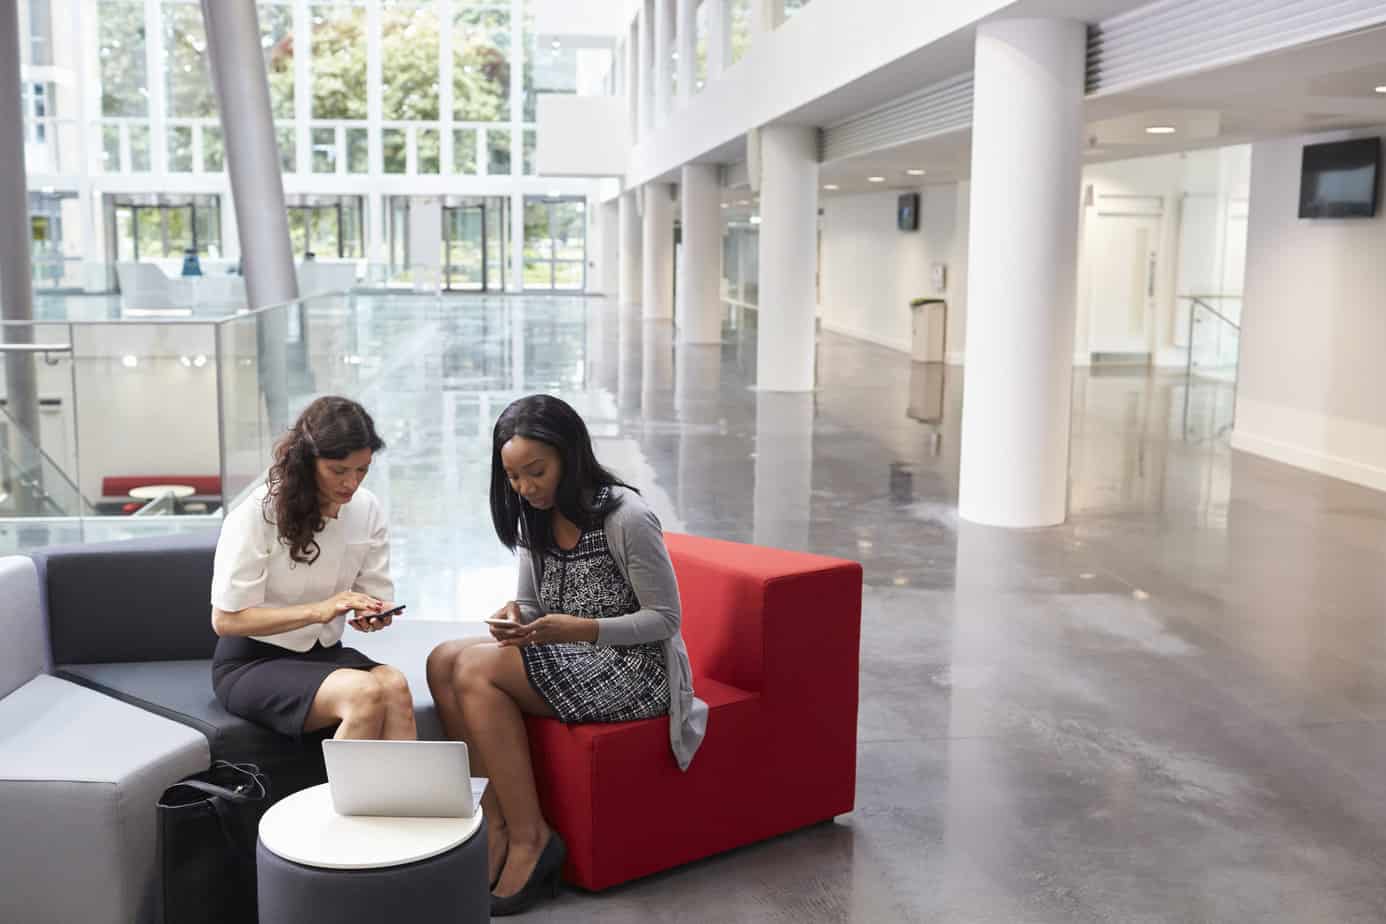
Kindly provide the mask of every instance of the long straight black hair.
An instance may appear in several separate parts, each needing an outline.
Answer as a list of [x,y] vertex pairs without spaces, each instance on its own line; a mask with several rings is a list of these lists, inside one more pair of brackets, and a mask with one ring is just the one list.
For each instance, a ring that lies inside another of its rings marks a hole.
[[579,414],[566,402],[550,395],[536,394],[514,401],[500,415],[494,427],[490,493],[490,502],[494,527],[501,542],[512,551],[518,546],[525,548],[542,561],[542,556],[554,543],[551,522],[551,511],[535,509],[525,502],[510,485],[501,457],[502,446],[517,436],[542,442],[556,450],[561,459],[562,469],[553,505],[570,521],[583,530],[596,528],[620,502],[610,491],[604,498],[598,498],[599,488],[614,486],[635,490],[601,465],[595,457],[587,427]]

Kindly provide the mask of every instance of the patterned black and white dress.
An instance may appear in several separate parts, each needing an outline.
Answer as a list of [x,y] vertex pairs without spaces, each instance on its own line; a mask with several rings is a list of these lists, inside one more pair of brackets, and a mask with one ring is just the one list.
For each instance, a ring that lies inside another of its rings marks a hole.
[[[600,646],[592,642],[533,644],[520,649],[529,682],[564,723],[633,721],[669,714],[670,694],[663,647],[659,642],[629,646]],[[570,551],[554,547],[545,554],[539,596],[542,612],[567,614],[596,619],[626,615],[641,609],[635,593],[610,553],[604,528],[583,532],[576,547]]]

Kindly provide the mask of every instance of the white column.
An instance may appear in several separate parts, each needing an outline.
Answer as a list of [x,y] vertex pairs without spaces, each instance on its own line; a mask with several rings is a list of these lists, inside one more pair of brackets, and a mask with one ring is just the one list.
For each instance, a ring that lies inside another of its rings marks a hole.
[[[508,292],[522,292],[524,287],[524,205],[525,195],[518,191],[511,194],[511,240],[509,281]],[[515,162],[514,158],[522,155],[519,147],[512,147],[512,170]]]
[[231,183],[245,273],[249,306],[254,308],[283,303],[299,297],[288,228],[279,156],[254,0],[203,0],[202,8],[208,44],[209,60],[217,89],[227,171]]
[[676,41],[678,53],[677,70],[677,105],[682,108],[694,95],[694,85],[696,78],[696,59],[697,25],[696,20],[697,0],[677,0],[676,17]]
[[[14,0],[0,0],[0,124],[9,127],[0,133],[0,317],[7,321],[31,322],[33,317],[29,208],[23,131],[16,128],[23,125],[18,7]],[[39,440],[38,392],[34,356],[13,352],[2,357],[9,414],[36,446]],[[11,343],[33,342],[32,327],[17,325],[0,331],[0,341]],[[29,513],[28,492],[16,491],[17,500]],[[18,460],[28,468],[37,469],[37,459],[25,458]],[[24,448],[23,439],[15,443]]]
[[670,184],[649,182],[644,188],[643,233],[642,247],[644,268],[641,300],[643,317],[647,319],[671,319],[673,312],[673,209]]
[[638,38],[638,62],[636,75],[637,109],[638,115],[636,137],[641,138],[652,129],[653,101],[652,75],[653,59],[653,29],[650,0],[642,0],[637,20]]
[[[233,194],[249,307],[257,308],[289,302],[299,297],[287,220],[278,146],[276,140],[255,0],[203,0],[201,5],[213,85],[217,93],[225,150],[225,163]],[[257,318],[258,372],[271,432],[278,432],[288,424],[288,362],[286,348],[287,314],[273,311]]]
[[814,397],[810,394],[775,394],[762,392],[756,395],[756,455],[754,464],[753,525],[753,543],[760,546],[808,551],[812,493]]
[[758,389],[772,391],[808,391],[814,388],[817,234],[818,168],[815,130],[811,127],[774,125],[761,128],[761,175],[759,248]]
[[752,46],[754,46],[759,36],[765,33],[772,31],[781,24],[782,4],[779,0],[751,0],[751,24]]
[[707,82],[710,83],[720,77],[730,62],[730,43],[729,18],[726,14],[726,0],[703,0],[708,8]]
[[296,172],[301,176],[309,176],[312,171],[311,134],[312,72],[312,16],[307,4],[296,3],[293,8],[294,21],[293,45],[294,91],[293,105],[295,124],[295,156]]
[[683,343],[718,343],[721,339],[722,306],[720,296],[721,260],[721,217],[718,166],[711,164],[687,164],[682,169],[681,202],[682,237],[681,258],[677,296],[680,338]]
[[620,287],[620,230],[618,201],[614,200],[599,205],[599,219],[598,223],[601,246],[601,293],[609,297],[617,297]]
[[674,49],[674,21],[671,8],[671,0],[654,0],[655,9],[653,45],[654,63],[654,85],[655,125],[661,124],[667,117],[670,111],[671,91],[672,53]]
[[416,291],[435,294],[441,289],[442,242],[442,199],[435,196],[416,196],[411,199],[409,215],[409,255]]
[[980,25],[977,32],[973,124],[965,393],[960,469],[960,516],[977,523],[1016,528],[1057,525],[1065,519],[1068,458],[1086,32],[1083,23],[1064,20],[1004,20]]
[[642,232],[636,190],[629,190],[622,193],[618,201],[618,219],[620,244],[619,259],[619,284],[617,290],[619,301],[622,305],[636,304],[640,300],[643,271],[642,262]]
[[157,176],[168,176],[167,142],[167,117],[168,103],[165,78],[163,11],[160,0],[144,0],[146,83],[150,122],[150,164],[152,172]]
[[642,59],[639,52],[641,44],[641,21],[638,16],[628,35],[627,46],[625,50],[625,70],[624,75],[628,123],[627,127],[628,141],[632,146],[638,138],[640,127],[640,88],[644,81],[639,69]]

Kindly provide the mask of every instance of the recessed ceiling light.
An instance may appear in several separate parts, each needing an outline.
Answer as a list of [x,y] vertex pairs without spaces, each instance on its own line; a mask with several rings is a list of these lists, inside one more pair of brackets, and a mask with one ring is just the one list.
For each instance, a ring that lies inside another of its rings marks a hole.
[[729,207],[728,203],[723,202],[720,206],[722,209],[726,209]]
[[885,181],[885,178],[880,176],[872,176],[868,177],[868,181],[872,183],[881,183]]
[[836,184],[825,184],[823,187],[824,190],[831,191],[837,191],[840,187]]
[[561,47],[561,41],[557,39],[554,39],[551,44],[551,47],[555,50],[559,50]]
[[1374,92],[1382,94],[1386,94],[1386,85],[1381,85],[1374,88]]
[[922,176],[926,174],[926,170],[917,168],[907,169],[906,173],[911,176]]
[[1146,128],[1145,130],[1147,134],[1158,135],[1166,135],[1176,133],[1176,127],[1165,125],[1154,125]]
[[761,222],[761,217],[757,215],[753,215],[748,219],[752,225],[759,225]]

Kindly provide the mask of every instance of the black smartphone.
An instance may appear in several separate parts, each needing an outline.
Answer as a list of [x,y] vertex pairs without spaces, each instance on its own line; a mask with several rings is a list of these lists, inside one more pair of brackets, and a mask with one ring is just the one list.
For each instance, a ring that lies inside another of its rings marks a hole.
[[379,613],[368,613],[358,616],[359,619],[380,619],[386,617],[391,617],[397,615],[406,609],[406,605],[401,604]]

